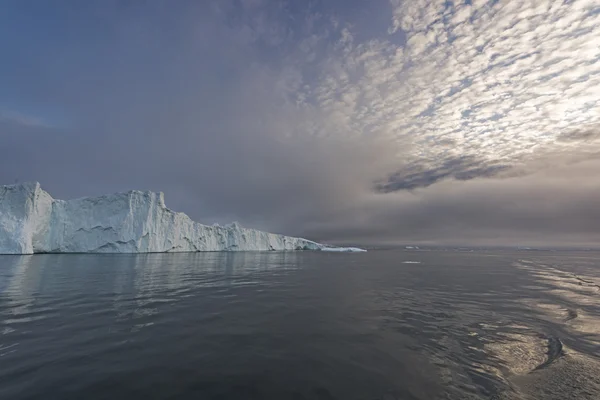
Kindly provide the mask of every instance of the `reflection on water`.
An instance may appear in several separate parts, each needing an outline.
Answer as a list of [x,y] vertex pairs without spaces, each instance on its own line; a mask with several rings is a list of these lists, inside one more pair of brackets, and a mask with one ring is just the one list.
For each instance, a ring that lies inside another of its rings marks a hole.
[[[279,275],[298,266],[298,253],[234,252],[147,254],[131,255],[95,255],[73,254],[24,256],[12,256],[2,257],[2,274],[0,278],[0,289],[4,300],[9,302],[2,307],[15,317],[3,319],[5,333],[19,328],[17,324],[49,316],[43,313],[57,306],[83,306],[76,302],[84,296],[112,297],[115,313],[119,318],[144,319],[158,312],[157,304],[177,301],[191,295],[191,288],[212,288],[216,294],[223,294],[234,286],[262,284],[256,277],[265,273]],[[34,302],[39,303],[35,314],[29,311]],[[138,328],[153,324],[141,321],[134,326]],[[43,306],[46,298],[52,298],[47,308]]]
[[0,398],[21,399],[47,398],[74,399],[117,398],[298,399],[600,399],[600,257],[593,253],[538,254],[501,252],[495,253],[461,252],[375,251],[364,254],[325,254],[306,252],[191,253],[127,255],[49,255],[0,257]]
[[0,278],[0,292],[11,297],[16,301],[21,296],[24,303],[35,294],[64,290],[64,280],[85,285],[92,291],[105,291],[110,285],[112,293],[119,294],[125,292],[129,293],[133,290],[139,292],[141,298],[154,292],[181,290],[191,287],[227,286],[254,283],[248,280],[255,273],[277,272],[281,273],[298,267],[298,253],[236,252],[216,252],[212,253],[191,253],[120,255],[96,255],[72,254],[21,256],[1,256],[2,268]]

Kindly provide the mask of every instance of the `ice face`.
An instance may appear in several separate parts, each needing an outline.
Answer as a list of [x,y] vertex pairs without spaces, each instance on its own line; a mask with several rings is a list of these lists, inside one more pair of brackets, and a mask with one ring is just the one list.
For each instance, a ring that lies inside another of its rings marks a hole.
[[52,209],[53,198],[39,187],[39,183],[27,183],[19,185],[0,186],[0,253],[11,254],[32,254],[35,247],[43,246],[48,234]]
[[63,253],[132,253],[214,251],[323,250],[323,245],[305,239],[285,236],[244,228],[235,222],[224,227],[216,225],[208,226],[192,221],[186,214],[173,212],[165,206],[163,193],[132,191],[97,197],[68,200],[55,200],[35,182],[16,185],[0,186],[0,254],[27,254],[52,252]]

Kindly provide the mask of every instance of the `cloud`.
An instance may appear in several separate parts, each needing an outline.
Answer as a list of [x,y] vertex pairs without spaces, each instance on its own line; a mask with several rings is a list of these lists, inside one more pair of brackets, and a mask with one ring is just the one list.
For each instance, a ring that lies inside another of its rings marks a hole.
[[1,123],[18,125],[34,127],[49,127],[49,125],[39,118],[33,116],[27,115],[22,114],[17,112],[5,110],[0,110],[0,121]]
[[543,170],[530,175],[491,180],[482,178],[465,181],[444,181],[434,185],[409,191],[400,191],[384,194],[366,194],[356,201],[354,208],[344,211],[345,218],[336,217],[322,219],[309,228],[309,233],[317,237],[327,238],[334,237],[341,243],[353,243],[394,244],[400,243],[461,245],[474,244],[497,246],[505,245],[565,246],[576,245],[596,247],[600,236],[596,220],[600,217],[596,200],[600,194],[600,180],[597,176],[600,166],[599,161],[587,161],[581,163]]
[[426,187],[445,179],[467,180],[484,177],[492,177],[497,175],[509,167],[505,165],[493,165],[488,162],[478,160],[473,157],[464,156],[458,158],[448,159],[439,166],[432,168],[423,168],[423,166],[418,164],[413,165],[412,168],[406,167],[402,170],[388,178],[387,180],[376,185],[376,189],[385,193],[399,190],[412,189],[420,187]]
[[[208,223],[236,219],[255,227],[331,241],[384,242],[403,241],[508,243],[512,241],[587,243],[597,238],[600,228],[592,226],[598,189],[594,159],[600,152],[599,132],[600,56],[594,44],[600,37],[600,15],[594,1],[556,2],[535,1],[450,3],[434,0],[377,2],[389,20],[389,29],[374,37],[362,34],[352,20],[315,2],[300,8],[296,2],[236,1],[124,7],[109,2],[81,8],[56,7],[47,11],[64,24],[64,31],[48,27],[25,7],[14,6],[1,19],[0,41],[7,49],[7,62],[0,66],[1,105],[11,101],[36,109],[52,108],[67,116],[68,128],[28,124],[25,118],[0,118],[0,181],[38,180],[57,197],[92,195],[134,188],[164,191],[169,206]],[[5,41],[25,26],[41,26],[19,37],[22,53]]]

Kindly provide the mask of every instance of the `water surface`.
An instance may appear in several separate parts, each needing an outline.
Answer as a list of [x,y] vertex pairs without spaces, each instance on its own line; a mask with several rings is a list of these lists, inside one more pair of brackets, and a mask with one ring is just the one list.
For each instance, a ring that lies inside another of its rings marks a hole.
[[382,250],[358,254],[332,254],[312,252],[268,253],[208,253],[128,255],[64,255],[0,256],[0,399],[361,399],[600,399],[600,285],[600,254],[589,252],[475,252]]

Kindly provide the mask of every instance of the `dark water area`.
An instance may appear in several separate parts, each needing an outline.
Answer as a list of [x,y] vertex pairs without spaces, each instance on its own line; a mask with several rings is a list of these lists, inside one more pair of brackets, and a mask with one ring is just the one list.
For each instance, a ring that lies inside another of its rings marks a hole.
[[0,399],[320,399],[392,400],[398,399],[600,399],[600,252],[448,251],[377,250],[358,254],[333,254],[313,252],[267,253],[208,253],[128,255],[64,255],[0,256]]

